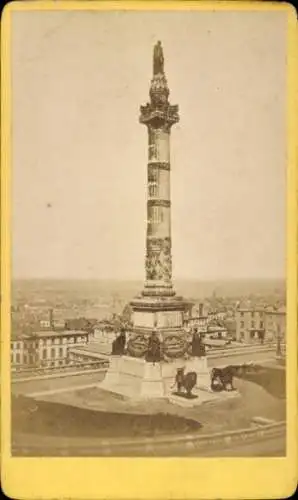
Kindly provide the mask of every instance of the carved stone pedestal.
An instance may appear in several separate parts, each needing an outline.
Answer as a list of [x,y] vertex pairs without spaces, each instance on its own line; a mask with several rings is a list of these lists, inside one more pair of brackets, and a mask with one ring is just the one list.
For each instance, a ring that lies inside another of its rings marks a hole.
[[198,378],[197,382],[197,386],[199,389],[211,392],[211,387],[210,370],[207,364],[207,357],[202,357],[200,358],[197,357],[189,359],[186,363],[186,367],[185,372],[189,372],[193,371],[197,373]]
[[149,363],[144,360],[127,356],[112,356],[110,360],[110,365],[103,383],[99,384],[99,388],[121,395],[132,400],[145,399],[153,399],[165,397],[165,387],[162,378],[161,363]]
[[147,362],[143,359],[126,356],[112,356],[110,359],[110,365],[105,378],[103,382],[99,384],[98,388],[120,395],[125,398],[133,400],[165,398],[170,398],[172,394],[178,388],[175,388],[175,379],[178,368],[185,367],[185,373],[192,371],[196,371],[198,378],[196,392],[210,388],[210,378],[206,358],[195,358],[188,360],[182,360],[176,359],[169,362],[163,362],[153,363]]

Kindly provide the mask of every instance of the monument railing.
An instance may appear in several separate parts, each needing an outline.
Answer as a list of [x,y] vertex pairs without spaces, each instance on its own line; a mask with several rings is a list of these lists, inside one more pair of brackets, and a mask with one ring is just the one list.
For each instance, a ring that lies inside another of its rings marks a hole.
[[148,455],[160,452],[164,455],[170,456],[178,452],[192,452],[196,450],[212,450],[228,448],[234,446],[264,441],[268,439],[272,439],[285,438],[286,430],[286,420],[265,425],[208,434],[200,434],[200,431],[193,434],[171,436],[167,435],[151,438],[120,439],[118,438],[107,439],[95,438],[78,438],[74,440],[60,440],[58,446],[53,438],[48,437],[43,443],[43,440],[30,439],[30,436],[22,435],[20,441],[20,445],[12,445],[12,452],[16,454],[21,451],[25,454],[31,455],[35,452],[38,455],[39,448],[44,453],[58,455],[91,454],[115,456],[125,456],[130,453],[137,455]]
[[83,368],[86,369],[94,369],[103,368],[107,366],[109,360],[103,359],[102,360],[92,361],[80,362],[53,367],[42,367],[33,369],[31,368],[25,368],[16,372],[12,372],[12,379],[17,381],[27,375],[34,377],[45,375],[57,374],[57,376],[62,373],[70,374],[79,370]]

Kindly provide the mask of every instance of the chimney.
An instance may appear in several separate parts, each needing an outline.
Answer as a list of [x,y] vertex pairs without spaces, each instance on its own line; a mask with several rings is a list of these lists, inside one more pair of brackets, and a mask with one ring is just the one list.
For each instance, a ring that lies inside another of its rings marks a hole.
[[203,303],[200,303],[199,306],[199,317],[202,317],[203,315]]
[[54,324],[53,309],[50,309],[49,312],[49,317],[50,327],[53,331],[54,329]]

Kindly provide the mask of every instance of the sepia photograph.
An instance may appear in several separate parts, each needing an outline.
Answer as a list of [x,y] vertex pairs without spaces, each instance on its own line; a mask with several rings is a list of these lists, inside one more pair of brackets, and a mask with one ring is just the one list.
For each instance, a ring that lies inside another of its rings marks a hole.
[[288,269],[287,265],[288,121],[288,9],[228,10],[62,9],[12,9],[10,13],[10,100],[11,104],[10,235],[10,451],[12,458],[80,457],[257,458],[287,456],[287,433]]

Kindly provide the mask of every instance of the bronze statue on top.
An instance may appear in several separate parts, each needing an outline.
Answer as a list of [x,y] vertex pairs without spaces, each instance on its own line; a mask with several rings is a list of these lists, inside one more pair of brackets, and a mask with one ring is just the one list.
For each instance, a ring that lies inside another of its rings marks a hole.
[[163,74],[164,72],[164,59],[162,46],[160,41],[159,40],[155,46],[154,45],[153,64],[153,71],[154,75],[159,74]]

